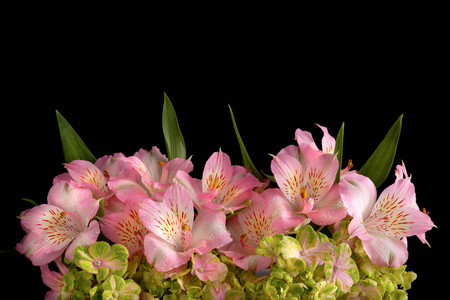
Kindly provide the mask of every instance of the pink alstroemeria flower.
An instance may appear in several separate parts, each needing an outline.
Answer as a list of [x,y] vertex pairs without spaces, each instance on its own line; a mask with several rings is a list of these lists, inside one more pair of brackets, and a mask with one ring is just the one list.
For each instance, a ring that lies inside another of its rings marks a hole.
[[335,177],[338,170],[338,162],[336,155],[324,153],[322,151],[314,149],[305,143],[299,143],[301,146],[289,146],[281,150],[273,159],[271,163],[271,169],[280,188],[286,200],[289,204],[293,212],[298,213],[298,222],[299,224],[305,221],[305,214],[314,223],[322,226],[332,224],[341,220],[347,215],[346,209],[342,203],[338,188],[338,184],[334,183]]
[[88,189],[72,185],[68,182],[62,181],[57,181],[50,190],[48,196],[48,204],[43,204],[32,208],[22,213],[20,217],[22,226],[27,233],[23,240],[16,246],[16,250],[27,257],[32,261],[33,265],[40,266],[47,264],[59,257],[66,249],[65,256],[68,260],[73,260],[73,250],[80,245],[90,245],[96,241],[100,232],[98,222],[90,220],[96,215],[99,205],[98,201],[92,198],[92,193]]
[[408,177],[404,166],[397,166],[395,183],[385,189],[377,199],[376,187],[370,179],[364,176],[354,173],[347,174],[339,187],[342,199],[350,214],[353,218],[349,225],[348,230],[350,237],[356,236],[361,239],[365,251],[375,265],[398,267],[404,264],[408,257],[408,253],[405,238],[410,236],[417,235],[423,243],[426,243],[425,232],[431,229],[434,225],[429,216],[420,211],[416,203],[416,198],[414,186]]
[[204,208],[208,208],[216,210],[223,209],[226,213],[233,212],[246,206],[241,203],[246,200],[254,188],[260,186],[259,180],[250,173],[242,166],[231,165],[230,157],[221,151],[212,154],[205,165],[201,182],[194,179],[185,172],[179,171],[176,177],[179,182],[188,189],[192,197],[195,206],[199,211]]
[[296,224],[296,220],[290,218],[291,214],[284,204],[272,195],[279,189],[269,189],[260,194],[253,192],[250,196],[251,204],[243,211],[227,220],[227,226],[233,239],[233,243],[219,250],[232,259],[234,263],[245,270],[252,270],[258,272],[270,265],[271,258],[256,254],[255,250],[260,244],[261,239],[266,236],[271,236],[277,233],[284,233]]
[[144,238],[149,232],[145,227],[141,221],[138,212],[138,203],[133,207],[126,207],[123,212],[118,212],[106,215],[100,219],[101,232],[110,240],[115,243],[121,244],[127,248],[129,252],[129,256],[132,257],[136,252],[144,250]]
[[69,269],[62,263],[60,259],[56,259],[55,262],[60,272],[51,271],[48,265],[40,266],[42,280],[45,285],[48,286],[51,290],[47,292],[45,296],[45,300],[57,300],[57,297],[61,294],[64,287],[63,275],[68,273]]
[[108,183],[109,188],[115,192],[117,197],[125,203],[138,202],[141,200],[150,198],[156,200],[161,200],[163,195],[166,190],[172,183],[177,171],[182,170],[188,173],[193,170],[193,165],[190,159],[186,160],[181,158],[176,158],[169,161],[166,156],[161,154],[160,150],[154,146],[151,151],[141,149],[132,156],[120,158],[121,160],[133,168],[139,174],[138,178],[130,178],[122,176],[116,176],[111,178]]
[[167,190],[164,195],[162,202],[157,202],[149,199],[145,200],[140,203],[139,215],[142,222],[150,233],[145,236],[144,243],[144,252],[149,263],[153,264],[158,272],[167,272],[173,269],[181,266],[189,261],[193,253],[203,254],[209,252],[215,248],[219,248],[231,242],[230,233],[226,230],[225,223],[226,218],[223,212],[206,209],[202,210],[194,219],[194,209],[192,200],[190,194],[182,185],[175,181]]

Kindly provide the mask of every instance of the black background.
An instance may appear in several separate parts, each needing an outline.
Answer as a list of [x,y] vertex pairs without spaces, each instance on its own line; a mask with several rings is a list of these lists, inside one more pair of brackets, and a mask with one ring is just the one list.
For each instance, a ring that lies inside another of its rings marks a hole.
[[[230,155],[233,164],[241,164],[239,147],[235,137],[227,104],[231,105],[244,142],[255,166],[270,174],[270,153],[275,154],[284,147],[294,143],[294,133],[297,128],[310,131],[319,145],[323,133],[314,124],[327,126],[331,135],[335,137],[341,125],[345,121],[344,162],[352,158],[355,169],[360,168],[399,116],[404,114],[402,131],[395,164],[405,163],[415,185],[419,207],[426,207],[438,228],[432,229],[426,236],[432,248],[422,244],[416,237],[410,238],[408,268],[419,275],[408,295],[414,300],[421,290],[437,296],[442,275],[437,274],[445,263],[443,237],[445,226],[446,185],[444,171],[448,164],[446,112],[449,93],[441,94],[448,82],[444,80],[441,37],[419,20],[406,26],[400,22],[392,27],[367,26],[358,30],[350,24],[340,29],[326,28],[314,35],[309,29],[292,27],[286,32],[284,27],[246,27],[245,32],[231,31],[225,26],[209,34],[181,27],[169,32],[150,31],[136,34],[129,30],[81,29],[74,25],[61,28],[43,20],[38,28],[29,24],[17,33],[11,33],[4,79],[5,101],[2,109],[3,207],[1,249],[13,248],[24,235],[16,216],[31,205],[20,200],[23,196],[44,204],[53,178],[64,171],[62,151],[55,113],[56,108],[76,130],[96,157],[121,152],[129,156],[141,148],[148,149],[155,145],[166,153],[161,124],[163,93],[167,93],[175,108],[186,143],[188,156],[193,154],[194,176],[200,177],[205,162],[213,152],[220,148]],[[18,253],[7,253],[0,256],[3,267],[2,284],[24,286],[22,293],[42,299],[47,289],[41,281],[39,268]],[[393,171],[378,193],[395,179]]]

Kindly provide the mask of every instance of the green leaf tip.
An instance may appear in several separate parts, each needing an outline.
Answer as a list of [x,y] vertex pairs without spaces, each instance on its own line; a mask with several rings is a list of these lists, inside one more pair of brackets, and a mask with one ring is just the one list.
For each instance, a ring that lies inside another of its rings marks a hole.
[[343,152],[343,147],[344,129],[345,123],[342,123],[342,124],[337,136],[335,146],[335,152],[333,152],[337,155],[338,163],[339,161],[339,166],[338,170],[336,174],[335,183],[338,183],[340,180],[340,175],[342,166]]
[[162,124],[163,130],[167,151],[168,159],[170,160],[174,158],[182,158],[186,159],[186,148],[184,139],[180,129],[175,110],[169,98],[165,92],[164,95],[164,103],[162,117]]
[[403,113],[400,116],[394,124],[390,129],[382,141],[373,153],[359,171],[359,173],[370,178],[373,182],[377,188],[383,184],[389,174],[393,164],[399,140],[402,124]]
[[261,180],[265,179],[255,166],[250,158],[250,157],[246,149],[238,130],[234,115],[230,105],[228,105],[230,112],[235,133],[240,147],[243,164],[244,168],[250,166],[252,174],[260,180]]
[[80,137],[72,127],[62,115],[56,110],[56,114],[62,143],[64,158],[65,162],[69,163],[74,160],[85,160],[94,163],[96,160],[95,156],[92,154]]

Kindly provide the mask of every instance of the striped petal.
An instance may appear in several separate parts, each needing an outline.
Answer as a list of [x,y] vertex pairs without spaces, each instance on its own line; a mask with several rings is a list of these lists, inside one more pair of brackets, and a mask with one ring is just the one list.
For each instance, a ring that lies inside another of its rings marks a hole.
[[219,192],[230,182],[232,178],[233,172],[230,159],[228,155],[220,151],[214,153],[208,160],[205,165],[202,180],[202,186],[203,192]]

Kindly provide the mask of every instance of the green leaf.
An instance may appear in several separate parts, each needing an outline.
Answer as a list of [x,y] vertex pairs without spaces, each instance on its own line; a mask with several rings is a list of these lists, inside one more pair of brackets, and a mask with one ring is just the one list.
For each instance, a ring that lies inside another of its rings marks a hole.
[[69,163],[74,160],[85,160],[94,163],[96,160],[95,156],[92,154],[80,137],[62,115],[56,110],[57,119],[61,138],[65,162]]
[[176,114],[173,106],[166,93],[164,93],[164,102],[162,118],[162,123],[163,131],[167,149],[168,159],[170,160],[174,158],[182,158],[186,159],[186,149],[184,139],[180,130]]
[[21,200],[25,201],[35,206],[39,206],[38,205],[34,200],[26,198],[21,198]]
[[343,145],[344,131],[344,127],[345,123],[342,123],[342,124],[337,136],[335,146],[335,152],[334,152],[337,156],[338,161],[339,163],[339,167],[337,172],[336,175],[335,183],[338,183],[340,180],[340,175],[342,166],[343,152]]
[[399,139],[401,130],[403,114],[402,114],[390,129],[386,136],[373,153],[367,161],[361,168],[359,171],[360,174],[369,177],[374,183],[376,187],[379,187],[386,179],[390,171],[393,164]]
[[263,180],[264,178],[255,166],[250,158],[248,153],[242,140],[237,127],[233,112],[232,111],[230,104],[229,107],[233,125],[240,148],[244,168],[250,166],[252,174],[260,180]]

